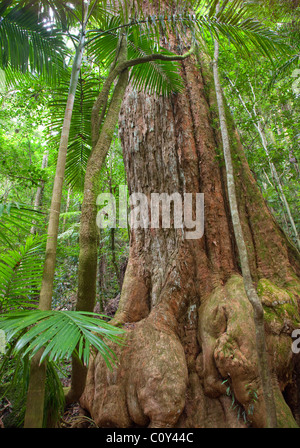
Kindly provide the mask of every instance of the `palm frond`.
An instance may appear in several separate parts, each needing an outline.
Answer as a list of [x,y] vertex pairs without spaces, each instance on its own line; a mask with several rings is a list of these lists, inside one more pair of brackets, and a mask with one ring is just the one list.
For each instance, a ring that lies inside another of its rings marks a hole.
[[[144,90],[151,94],[156,93],[159,95],[168,95],[173,92],[179,93],[183,88],[183,82],[180,73],[180,64],[177,62],[161,61],[157,60],[152,62],[137,65],[132,68],[130,74],[130,79],[134,88],[138,90]],[[129,59],[135,59],[155,53],[151,47],[147,45],[149,42],[146,38],[144,43],[142,35],[138,46],[134,45],[132,41],[129,41],[129,47],[128,51],[129,55]],[[173,55],[173,53],[167,50],[161,50],[159,53],[163,55]]]
[[18,241],[18,236],[20,231],[23,231],[28,234],[33,222],[33,221],[38,222],[42,219],[43,215],[40,211],[32,209],[32,208],[24,204],[15,203],[6,203],[0,202],[0,243],[4,244],[7,247],[14,249]]
[[13,7],[9,7],[6,2],[1,2],[0,7],[2,14],[0,20],[0,64],[3,69],[9,67],[13,72],[18,71],[25,73],[29,70],[38,74],[43,75],[52,80],[58,76],[63,67],[63,55],[66,50],[60,32],[55,28],[53,24],[45,24],[38,15],[35,9],[29,5],[21,7],[18,5]]
[[0,308],[2,311],[11,309],[18,306],[36,306],[32,300],[39,292],[43,269],[45,243],[45,239],[37,236],[30,235],[27,239],[24,245],[20,245],[19,249],[13,249],[8,251],[0,256]]
[[[142,89],[146,89],[150,93],[155,93],[165,95],[175,91],[179,91],[183,88],[182,80],[179,74],[179,64],[175,62],[165,61],[154,61],[145,64],[141,64],[136,66],[131,69],[131,80],[135,88]],[[111,17],[107,23],[102,22],[102,30],[105,26],[108,32],[97,32],[91,33],[92,39],[88,48],[89,54],[97,64],[101,65],[108,68],[115,61],[119,38],[118,33],[118,28],[121,23],[120,17]],[[130,60],[157,53],[168,55],[173,55],[173,53],[165,49],[161,49],[157,42],[149,34],[141,31],[139,25],[134,25],[129,28],[127,37],[128,47],[128,59]]]
[[[83,187],[86,166],[89,155],[91,151],[91,117],[93,104],[97,97],[100,83],[98,74],[86,72],[83,66],[78,83],[75,98],[70,132],[65,174],[67,184],[74,189],[79,189]],[[49,127],[52,135],[49,139],[49,143],[54,147],[58,147],[64,116],[64,109],[67,101],[68,87],[67,81],[61,81],[60,86],[54,91],[53,100],[49,103],[52,110],[52,118]]]
[[253,57],[256,51],[271,59],[278,56],[278,52],[285,53],[288,47],[277,33],[273,31],[251,16],[252,8],[243,0],[224,1],[221,10],[216,14],[217,1],[205,2],[190,1],[180,2],[179,6],[175,0],[176,12],[172,14],[164,10],[159,10],[154,14],[147,16],[139,9],[139,15],[125,23],[120,16],[104,18],[98,24],[100,28],[89,31],[89,51],[96,61],[109,64],[113,62],[117,45],[119,31],[126,30],[130,42],[138,48],[141,43],[145,44],[146,38],[157,52],[161,50],[160,41],[162,35],[167,42],[170,36],[184,37],[189,34],[195,43],[200,38],[206,40],[208,36],[218,39],[226,37],[245,58]]
[[269,89],[274,85],[276,81],[280,79],[287,74],[291,72],[291,69],[299,67],[300,59],[300,54],[295,54],[283,63],[281,64],[277,64],[277,65],[274,70],[273,74],[267,87]]
[[218,13],[216,13],[216,7],[217,1],[213,2],[209,11],[206,15],[196,12],[195,17],[195,23],[201,36],[205,39],[208,34],[219,40],[221,36],[227,38],[244,57],[250,58],[255,57],[255,53],[258,52],[271,59],[278,57],[278,52],[282,54],[287,51],[288,47],[280,37],[278,33],[274,32],[253,16],[252,4],[249,4],[243,0],[234,0],[230,2],[226,0],[223,4]]
[[46,358],[54,362],[66,358],[70,358],[72,354],[76,353],[79,359],[81,359],[85,365],[88,365],[91,352],[91,347],[94,347],[103,357],[109,368],[114,364],[116,359],[115,354],[108,344],[110,343],[123,344],[123,338],[124,330],[111,325],[103,320],[106,316],[93,314],[95,313],[72,311],[46,311],[35,310],[17,312],[0,315],[0,327],[6,334],[7,342],[24,330],[28,329],[25,333],[20,336],[14,350],[15,354],[21,352],[31,358],[43,347],[43,353],[40,362],[43,362]]

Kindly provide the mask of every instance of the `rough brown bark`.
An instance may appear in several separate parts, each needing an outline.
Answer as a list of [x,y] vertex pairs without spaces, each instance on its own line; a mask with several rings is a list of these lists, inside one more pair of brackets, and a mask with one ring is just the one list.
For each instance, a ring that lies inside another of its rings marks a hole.
[[[203,238],[194,240],[183,239],[181,229],[135,229],[131,231],[130,255],[123,285],[119,308],[114,320],[114,324],[122,324],[127,330],[126,347],[114,347],[119,360],[118,366],[109,372],[99,354],[93,359],[89,368],[86,387],[80,402],[99,426],[127,427],[131,426],[168,427],[266,427],[266,418],[256,352],[253,311],[245,292],[229,210],[228,198],[217,117],[217,109],[211,70],[204,56],[182,62],[182,74],[186,87],[183,93],[170,98],[152,97],[128,88],[123,105],[119,124],[130,193],[143,191],[149,198],[151,193],[200,192],[205,193],[205,230]],[[300,295],[300,265],[297,251],[287,242],[284,235],[270,214],[250,171],[231,116],[227,110],[238,205],[248,252],[251,273],[264,308],[268,355],[270,363],[279,427],[294,427],[297,423],[283,397],[297,372],[293,368],[294,358],[291,349],[291,331],[300,324],[298,306]],[[232,395],[237,408],[231,408]],[[237,416],[243,412],[247,422]]]

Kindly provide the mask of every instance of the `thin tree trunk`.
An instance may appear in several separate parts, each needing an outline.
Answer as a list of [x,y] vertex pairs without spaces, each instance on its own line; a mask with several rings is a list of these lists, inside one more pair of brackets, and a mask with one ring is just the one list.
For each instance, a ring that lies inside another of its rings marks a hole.
[[40,309],[45,310],[51,309],[53,286],[56,258],[57,241],[59,225],[59,220],[62,192],[64,177],[70,127],[76,89],[81,65],[85,39],[83,34],[77,48],[70,83],[70,88],[67,103],[58,155],[57,166],[54,182],[51,205],[49,217],[48,234],[44,272],[40,296]]
[[[46,183],[42,180],[40,183],[40,184],[37,189],[36,196],[35,195],[34,208],[36,210],[38,210],[41,205],[42,198],[45,184]],[[40,168],[44,169],[47,167],[48,161],[48,151],[45,151],[44,156],[43,154],[42,167]],[[30,230],[31,235],[32,234],[35,234],[36,232],[35,222],[33,222],[33,224]]]
[[[282,217],[284,224],[285,230],[288,236],[291,237],[291,232],[288,223],[288,219],[286,215],[286,212],[284,208],[282,208],[282,212],[283,218]],[[264,174],[269,184],[276,192],[278,196],[278,200],[281,201],[282,201],[282,199],[279,192],[277,187],[276,184],[272,184],[264,168],[263,170]],[[275,215],[275,211],[271,206],[270,208],[271,210],[274,215]]]
[[[296,242],[299,251],[300,249],[300,241],[298,233],[291,211],[283,189],[281,181],[275,166],[270,157],[267,140],[260,120],[259,119],[256,125],[255,125],[260,136],[262,144],[268,159],[270,165],[272,176],[280,192],[280,195],[288,216],[289,220]],[[255,117],[258,118],[255,110]]]
[[[50,310],[51,308],[56,258],[57,241],[59,225],[59,220],[62,192],[64,177],[69,136],[73,107],[85,43],[85,30],[88,13],[89,1],[83,2],[84,8],[81,36],[77,47],[72,69],[69,91],[62,130],[57,162],[56,172],[54,182],[50,209],[45,259],[39,303],[39,310]],[[45,388],[46,374],[46,363],[39,364],[40,354],[37,354],[32,363],[27,397],[26,410],[24,424],[24,428],[42,428],[44,411],[44,395],[40,391]],[[37,383],[39,386],[37,390]]]
[[114,267],[115,273],[119,287],[121,288],[121,282],[120,271],[116,260],[115,245],[115,230],[113,227],[110,229],[111,235],[111,247],[112,263]]
[[100,255],[99,256],[98,277],[99,295],[99,307],[100,313],[103,313],[104,307],[105,306],[104,297],[106,289],[106,281],[105,277],[106,271],[106,255],[103,251],[102,231],[99,228],[99,241],[100,239],[99,251]]
[[[95,305],[96,291],[97,267],[98,239],[98,232],[96,220],[97,214],[97,199],[99,192],[99,178],[101,169],[112,141],[126,87],[128,82],[128,69],[125,69],[120,75],[117,83],[98,139],[94,146],[90,157],[87,164],[84,187],[84,196],[81,213],[80,236],[80,246],[78,276],[78,293],[76,310],[81,311],[93,311]],[[72,357],[72,371],[71,388],[66,396],[66,403],[75,401],[80,397],[84,389],[87,368],[77,358]],[[121,63],[127,58],[127,43],[124,38],[124,42],[121,45],[118,62]]]
[[273,394],[272,381],[268,360],[266,348],[264,321],[264,313],[262,303],[256,292],[251,275],[247,250],[244,238],[238,209],[235,186],[234,174],[228,132],[226,118],[223,101],[223,95],[220,83],[218,69],[219,43],[215,40],[214,44],[215,46],[213,68],[216,95],[218,106],[220,124],[223,146],[223,150],[226,168],[228,194],[233,227],[239,255],[246,294],[253,308],[256,333],[256,340],[258,361],[267,415],[267,426],[274,429],[277,425],[276,408]]
[[[111,249],[112,263],[114,267],[115,274],[120,288],[121,290],[121,282],[120,271],[116,260],[115,245],[115,228],[111,227],[110,231],[111,243]],[[112,187],[112,162],[110,158],[110,169],[108,174],[109,182],[109,188],[110,194],[113,194]],[[112,210],[114,211],[112,212],[116,214],[116,210]]]
[[[298,250],[300,250],[300,241],[297,229],[286,197],[282,187],[282,184],[278,174],[275,166],[270,157],[267,140],[260,120],[259,120],[254,106],[253,113],[250,112],[241,96],[241,95],[237,88],[233,85],[232,81],[228,78],[231,85],[234,87],[238,94],[241,103],[250,117],[253,118],[255,117],[257,119],[257,123],[253,123],[260,137],[262,145],[266,154],[267,158],[270,168],[271,174],[274,180],[274,182],[277,186],[280,192],[280,196],[287,213],[292,230],[297,244]],[[252,86],[250,82],[251,88],[255,99],[254,91]]]

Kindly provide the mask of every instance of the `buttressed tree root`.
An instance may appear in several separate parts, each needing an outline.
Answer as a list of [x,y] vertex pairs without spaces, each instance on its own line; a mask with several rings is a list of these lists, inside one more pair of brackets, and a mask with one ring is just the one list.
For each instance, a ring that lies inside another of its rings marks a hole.
[[[186,355],[177,333],[174,318],[171,311],[160,306],[147,317],[138,322],[125,325],[127,329],[125,347],[114,347],[118,360],[118,365],[109,371],[100,355],[96,356],[89,369],[86,388],[81,400],[81,405],[90,412],[93,418],[99,426],[128,427],[135,425],[159,428],[176,427],[242,427],[249,423],[255,427],[264,427],[266,418],[258,371],[255,347],[255,330],[252,318],[252,309],[245,293],[241,276],[233,275],[224,286],[218,287],[198,309],[198,329],[197,339],[202,349],[192,364]],[[259,290],[267,315],[266,323],[268,347],[273,361],[273,381],[279,427],[298,427],[291,411],[281,394],[291,382],[293,370],[293,358],[291,350],[291,330],[299,326],[300,320],[296,304],[292,295],[272,284],[268,280],[262,279],[259,286]],[[197,312],[190,310],[196,317]]]

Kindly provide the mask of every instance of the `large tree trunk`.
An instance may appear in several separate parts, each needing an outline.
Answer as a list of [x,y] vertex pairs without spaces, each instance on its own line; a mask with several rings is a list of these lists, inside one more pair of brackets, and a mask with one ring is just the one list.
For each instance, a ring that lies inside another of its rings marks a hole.
[[[88,411],[99,426],[127,427],[132,426],[171,427],[213,427],[266,426],[266,418],[256,352],[253,311],[245,292],[230,216],[217,113],[212,73],[204,57],[194,57],[182,63],[182,74],[186,87],[183,93],[169,98],[147,96],[128,87],[120,118],[120,131],[130,193],[143,191],[149,198],[151,193],[205,193],[205,235],[199,239],[186,239],[181,229],[132,229],[129,260],[123,285],[120,303],[114,322],[127,328],[126,347],[114,347],[119,359],[118,366],[110,372],[99,354],[90,364],[85,391],[81,398],[81,405]],[[293,413],[298,414],[297,372],[294,368],[291,333],[299,324],[298,303],[300,296],[300,265],[297,250],[291,247],[271,215],[251,174],[231,116],[227,110],[239,210],[248,251],[252,277],[264,307],[267,340],[279,426],[284,427],[296,426],[296,422],[283,397],[293,386]]]

